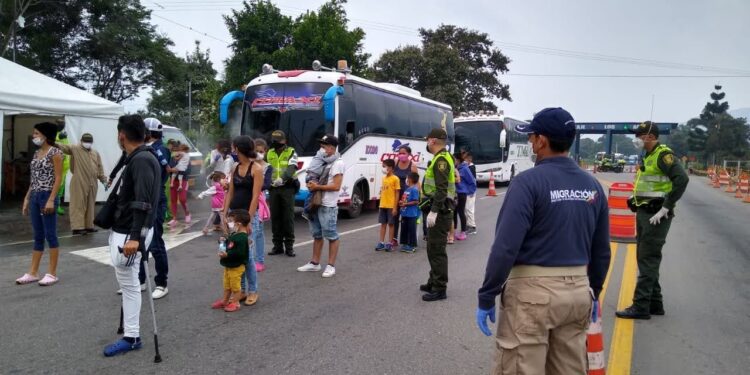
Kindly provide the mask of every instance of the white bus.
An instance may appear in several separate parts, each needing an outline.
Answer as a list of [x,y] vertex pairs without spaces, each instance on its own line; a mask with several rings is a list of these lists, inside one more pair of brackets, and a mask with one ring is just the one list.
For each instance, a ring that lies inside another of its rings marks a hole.
[[534,166],[534,156],[526,135],[515,131],[515,126],[526,122],[506,116],[501,111],[497,113],[477,112],[462,113],[454,119],[455,133],[455,146],[458,151],[464,149],[471,152],[476,169],[478,182],[489,182],[491,171],[495,182],[502,183],[510,182],[516,175]]
[[427,157],[425,137],[434,128],[441,127],[446,130],[451,145],[454,136],[451,106],[422,97],[419,92],[396,84],[374,82],[349,74],[344,61],[337,70],[320,67],[320,63],[314,62],[314,70],[275,71],[268,65],[264,65],[264,73],[252,80],[242,92],[228,93],[222,101],[221,110],[222,123],[227,122],[228,107],[233,100],[242,98],[241,134],[269,140],[272,132],[279,129],[286,133],[288,145],[294,148],[298,154],[298,177],[302,187],[295,199],[300,206],[308,194],[304,181],[305,169],[312,157],[319,149],[318,139],[329,133],[337,136],[340,143],[338,148],[346,167],[338,204],[349,217],[357,217],[368,202],[378,200],[382,181],[382,160],[395,159],[400,146],[407,145],[412,149],[414,161],[420,170],[424,170],[430,157]]

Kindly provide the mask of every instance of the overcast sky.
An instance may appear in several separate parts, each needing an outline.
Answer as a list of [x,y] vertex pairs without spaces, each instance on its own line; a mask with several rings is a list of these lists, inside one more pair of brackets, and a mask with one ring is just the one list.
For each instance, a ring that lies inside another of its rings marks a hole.
[[[569,110],[578,122],[599,121],[642,121],[651,118],[651,103],[654,96],[653,121],[683,122],[699,114],[716,82],[723,85],[732,109],[750,107],[750,52],[747,39],[750,34],[750,0],[675,0],[671,1],[637,0],[623,1],[605,0],[513,1],[467,0],[461,1],[350,0],[346,7],[351,26],[362,27],[366,31],[365,50],[375,58],[385,51],[409,44],[419,44],[418,27],[433,28],[445,23],[486,32],[512,61],[509,74],[500,79],[509,84],[513,101],[497,103],[506,113],[523,118],[530,118],[535,111],[548,106],[561,106]],[[153,10],[152,22],[175,42],[174,51],[182,55],[193,49],[195,39],[210,50],[215,69],[223,73],[224,61],[232,54],[226,42],[232,41],[221,16],[241,6],[241,1],[227,0],[142,0],[143,4]],[[295,16],[307,9],[317,9],[324,0],[273,1],[285,14]],[[703,78],[689,77],[651,77],[643,78],[526,76],[533,75],[656,76],[736,76]],[[125,105],[128,111],[144,106],[146,99],[140,98]],[[720,68],[724,70],[680,69],[675,64]],[[572,52],[584,52],[585,58],[562,57]],[[635,64],[624,63],[612,56],[640,60]]]

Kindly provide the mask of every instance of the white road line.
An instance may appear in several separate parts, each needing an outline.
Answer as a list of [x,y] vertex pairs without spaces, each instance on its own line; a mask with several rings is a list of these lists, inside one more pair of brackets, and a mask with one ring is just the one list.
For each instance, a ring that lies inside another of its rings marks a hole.
[[[106,265],[111,265],[111,260],[108,246],[100,246],[102,247],[97,247],[74,251],[70,253]],[[203,235],[201,231],[171,235],[166,235],[164,239],[167,251]],[[380,224],[376,224],[340,233],[339,235],[342,236],[355,233],[366,230],[372,229],[380,226]],[[303,242],[294,244],[295,249],[296,248],[309,245],[313,243],[313,240]]]
[[[111,265],[111,260],[108,246],[101,246],[82,250],[72,251],[71,254],[77,255],[96,262],[106,265]],[[196,232],[184,233],[173,235],[168,235],[164,236],[166,249],[169,250],[198,237],[202,235],[201,230]]]
[[[372,225],[356,229],[340,233],[339,232],[339,236],[342,236],[366,230],[375,228],[380,226],[380,224],[375,224],[373,225]],[[294,244],[293,248],[295,248],[312,244],[314,241],[312,240]]]

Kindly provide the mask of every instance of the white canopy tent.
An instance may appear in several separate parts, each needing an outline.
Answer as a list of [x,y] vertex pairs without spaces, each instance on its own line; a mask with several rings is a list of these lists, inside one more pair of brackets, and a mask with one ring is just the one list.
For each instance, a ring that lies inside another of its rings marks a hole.
[[[3,173],[0,173],[0,187],[2,187],[6,172],[15,169],[6,167],[19,160],[31,155],[28,149],[28,138],[35,123],[57,119],[65,119],[69,143],[74,144],[80,142],[81,134],[90,133],[94,136],[94,149],[100,153],[106,175],[114,168],[121,154],[117,139],[117,118],[125,113],[122,106],[51,78],[4,59],[0,58],[0,124],[3,130],[0,134],[0,153],[3,163]],[[103,201],[107,197],[101,185],[98,191],[97,201]],[[69,189],[66,188],[66,201],[69,201]],[[70,182],[70,173],[65,182]],[[24,194],[28,186],[23,186]]]

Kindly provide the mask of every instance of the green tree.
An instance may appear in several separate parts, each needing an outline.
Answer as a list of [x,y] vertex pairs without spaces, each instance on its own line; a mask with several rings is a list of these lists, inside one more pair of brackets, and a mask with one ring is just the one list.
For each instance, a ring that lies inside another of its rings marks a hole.
[[424,96],[450,104],[456,112],[470,110],[497,110],[494,99],[511,100],[509,86],[500,82],[499,75],[508,71],[509,58],[503,55],[486,33],[450,25],[442,25],[436,29],[420,29],[422,46],[405,46],[384,53],[373,66],[374,79],[396,83],[413,88],[423,93]]
[[193,122],[198,129],[198,113],[205,107],[213,105],[200,94],[210,86],[217,83],[216,77],[217,73],[209,58],[210,50],[201,50],[200,42],[196,41],[194,50],[183,59],[177,58],[172,68],[174,73],[170,79],[157,82],[148,104],[148,112],[162,121],[187,130],[189,121],[188,100],[188,88],[192,91]]
[[[150,12],[136,0],[70,0],[65,2],[51,1],[31,1],[25,12],[25,28],[16,29],[16,50],[17,62],[34,70],[116,102],[120,102],[134,97],[143,88],[152,86],[158,81],[170,75],[175,56],[168,48],[172,44],[169,39],[157,33],[154,25],[150,24]],[[7,17],[2,17],[1,30],[13,24]],[[7,0],[2,7],[4,16],[7,6]]]
[[706,160],[706,164],[713,163],[720,163],[725,159],[742,159],[750,157],[750,146],[748,142],[749,132],[746,119],[742,118],[734,118],[727,113],[730,106],[728,102],[724,101],[726,94],[720,91],[723,87],[715,84],[714,91],[710,95],[711,101],[706,103],[699,117],[691,119],[687,124],[688,128],[691,132],[690,136],[690,151],[702,159]]
[[348,29],[348,21],[344,7],[346,0],[330,0],[322,5],[317,12],[309,11],[294,19],[282,14],[279,8],[267,1],[244,2],[242,10],[234,10],[231,15],[225,17],[225,21],[234,41],[231,46],[233,54],[226,62],[226,79],[228,87],[239,87],[259,75],[263,64],[268,63],[280,70],[303,69],[310,68],[314,60],[320,60],[325,66],[335,66],[337,61],[342,59],[347,60],[355,74],[363,74],[367,72],[367,62],[369,55],[363,52],[364,31],[360,28]]

